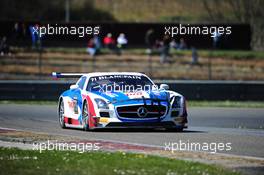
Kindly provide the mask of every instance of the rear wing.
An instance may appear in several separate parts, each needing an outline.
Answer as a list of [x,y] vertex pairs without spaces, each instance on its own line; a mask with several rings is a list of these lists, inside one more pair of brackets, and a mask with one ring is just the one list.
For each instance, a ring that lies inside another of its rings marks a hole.
[[86,74],[84,73],[64,73],[52,72],[52,77],[55,78],[79,78],[84,75]]

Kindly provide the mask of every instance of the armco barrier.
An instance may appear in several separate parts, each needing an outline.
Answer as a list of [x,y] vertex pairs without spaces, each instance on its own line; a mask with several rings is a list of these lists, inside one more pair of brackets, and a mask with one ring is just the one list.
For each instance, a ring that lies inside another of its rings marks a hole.
[[[242,101],[247,100],[264,101],[264,82],[246,81],[178,81],[162,80],[164,81],[157,80],[156,84],[165,83],[170,86],[170,89],[178,92],[182,94],[189,100],[238,100]],[[61,92],[69,88],[69,86],[74,82],[50,81],[30,81],[0,81],[0,100],[57,100]]]
[[248,101],[252,100],[257,101],[264,101],[264,82],[254,81],[170,81],[156,81],[157,84],[164,83],[168,84],[171,89],[182,94],[189,100],[210,100],[208,101],[217,100],[223,100],[242,101],[246,100]]

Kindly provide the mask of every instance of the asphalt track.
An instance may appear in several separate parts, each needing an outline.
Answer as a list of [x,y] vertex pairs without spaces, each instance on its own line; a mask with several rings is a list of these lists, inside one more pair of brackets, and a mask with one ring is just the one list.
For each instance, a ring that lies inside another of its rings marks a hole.
[[186,143],[227,143],[231,143],[232,149],[229,151],[217,151],[220,153],[259,157],[264,158],[264,109],[244,108],[211,108],[201,107],[189,108],[189,128],[182,132],[171,132],[160,130],[106,130],[87,132],[75,129],[60,129],[57,118],[57,107],[54,105],[35,105],[25,104],[21,105],[17,104],[0,104],[0,127],[42,132],[54,134],[59,134],[71,136],[77,136],[86,139],[94,139],[107,140],[140,144],[156,146],[164,146],[169,143],[179,143],[179,141]]

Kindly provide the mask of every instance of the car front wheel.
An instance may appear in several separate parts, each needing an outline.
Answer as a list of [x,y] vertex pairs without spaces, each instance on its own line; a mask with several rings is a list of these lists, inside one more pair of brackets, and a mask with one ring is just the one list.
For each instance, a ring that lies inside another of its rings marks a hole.
[[87,131],[90,129],[89,124],[89,114],[86,100],[83,105],[82,114],[82,122],[83,128],[86,132]]
[[64,104],[63,99],[61,99],[59,105],[59,112],[58,110],[59,114],[59,121],[61,128],[65,128],[64,113]]

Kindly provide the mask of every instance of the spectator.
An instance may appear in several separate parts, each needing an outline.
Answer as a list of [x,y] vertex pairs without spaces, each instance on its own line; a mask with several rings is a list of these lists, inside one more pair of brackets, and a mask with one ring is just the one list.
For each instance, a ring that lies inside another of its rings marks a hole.
[[93,41],[95,45],[96,51],[96,53],[99,53],[102,46],[101,41],[98,35],[94,35],[93,40],[95,41]]
[[39,31],[39,25],[37,24],[36,23],[33,27],[32,24],[29,28],[31,36],[32,44],[32,48],[36,48],[40,43],[40,39],[39,35],[38,31],[39,33],[38,29]]
[[152,47],[153,48],[158,50],[159,49],[160,49],[163,43],[161,40],[157,39],[156,39]]
[[104,46],[118,55],[119,55],[121,54],[119,50],[117,49],[115,39],[113,38],[111,33],[108,33],[106,37],[104,38],[103,43],[104,41]]
[[174,38],[170,43],[170,48],[179,49],[179,42],[178,44]]
[[152,54],[153,47],[155,46],[155,42],[156,42],[154,31],[153,29],[150,29],[146,32],[145,37],[145,42],[147,46],[147,50],[145,51],[149,54]]
[[25,23],[22,23],[21,28],[21,34],[23,39],[25,39],[27,34],[27,32],[25,31],[27,31]]
[[14,25],[14,27],[12,33],[11,40],[14,41],[10,44],[14,44],[16,47],[18,45],[18,41],[20,33],[19,24],[17,21]]
[[183,37],[182,39],[181,37],[179,47],[180,50],[184,50],[187,49],[187,45]]
[[170,39],[168,35],[165,35],[163,38],[161,49],[161,53],[160,60],[161,63],[165,63],[168,62],[167,58],[169,54],[170,46]]
[[97,51],[96,45],[95,42],[95,38],[91,38],[88,42],[87,48],[87,52],[92,56],[96,56],[95,55]]
[[115,40],[113,38],[111,33],[108,33],[106,37],[105,37],[103,41],[106,48],[111,49],[109,50],[114,50],[115,48]]
[[7,38],[4,36],[1,41],[0,44],[0,54],[2,55],[6,54],[10,54],[9,49],[9,45],[7,43]]
[[117,47],[120,49],[126,48],[128,42],[127,38],[126,38],[124,33],[123,33],[119,34],[119,35],[117,39]]
[[219,48],[221,34],[220,34],[216,31],[214,32],[212,38],[213,36],[213,48],[215,49]]
[[197,65],[198,63],[198,53],[196,48],[194,47],[192,47],[192,63],[190,64]]

